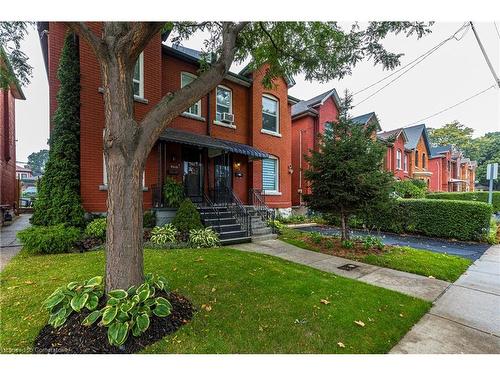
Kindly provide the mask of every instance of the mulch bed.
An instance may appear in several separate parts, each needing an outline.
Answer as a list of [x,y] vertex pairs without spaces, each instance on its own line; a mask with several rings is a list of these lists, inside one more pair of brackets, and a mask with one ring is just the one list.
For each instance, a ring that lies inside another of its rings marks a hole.
[[73,313],[62,327],[55,329],[49,325],[44,326],[35,340],[33,352],[37,354],[45,353],[54,354],[128,354],[137,352],[179,329],[183,325],[189,322],[193,318],[194,308],[190,301],[183,297],[174,293],[157,293],[171,302],[173,309],[169,316],[161,318],[153,314],[150,318],[150,326],[147,331],[137,338],[130,334],[124,345],[120,347],[110,345],[107,336],[107,328],[96,323],[88,328],[80,324],[88,314]]

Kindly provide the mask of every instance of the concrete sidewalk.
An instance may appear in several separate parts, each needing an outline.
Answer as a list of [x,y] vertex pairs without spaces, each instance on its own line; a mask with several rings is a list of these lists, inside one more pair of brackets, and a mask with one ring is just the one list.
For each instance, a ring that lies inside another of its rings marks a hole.
[[29,220],[32,214],[21,214],[11,225],[5,226],[0,229],[0,272],[10,260],[13,257],[20,251],[22,247],[16,236],[18,232],[24,229],[30,225]]
[[[450,283],[441,280],[433,279],[422,276],[362,263],[338,257],[302,249],[279,240],[268,240],[262,242],[233,245],[229,247],[241,250],[271,255],[297,263],[301,264],[324,271],[365,282],[366,283],[393,290],[429,301],[435,301],[448,287]],[[350,271],[337,268],[348,264],[358,266]]]
[[450,354],[461,353],[500,353],[500,246],[496,245],[489,248],[479,260],[475,261],[463,275],[435,302],[434,306],[389,353],[433,354],[446,353]]

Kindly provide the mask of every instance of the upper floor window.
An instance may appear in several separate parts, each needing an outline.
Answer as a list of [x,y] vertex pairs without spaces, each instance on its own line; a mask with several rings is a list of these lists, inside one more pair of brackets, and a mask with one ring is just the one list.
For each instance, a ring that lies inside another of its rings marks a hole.
[[277,99],[273,97],[265,94],[262,98],[262,130],[273,133],[279,133],[279,103]]
[[401,150],[398,149],[397,151],[396,158],[396,165],[398,170],[400,170],[402,166],[401,163],[402,165],[402,155]]
[[408,172],[408,156],[406,153],[404,156],[404,172]]
[[225,119],[224,117],[224,113],[232,114],[232,91],[228,88],[224,86],[218,86],[216,93],[216,120],[221,122],[224,121],[232,122]]
[[426,157],[424,152],[422,155],[422,168],[426,168]]
[[274,192],[278,192],[279,188],[279,163],[277,158],[271,156],[270,158],[264,159],[262,161],[262,189],[265,193]]
[[415,150],[415,166],[418,167],[419,163],[419,155],[418,150]]
[[[181,72],[181,88],[186,86],[193,82],[197,77],[193,74],[185,72]],[[196,103],[194,104],[186,110],[183,112],[186,113],[191,114],[197,116],[201,116],[201,99]]]
[[136,96],[142,98],[144,97],[144,62],[143,53],[141,53],[136,63],[134,68],[133,83],[133,90],[134,96]]

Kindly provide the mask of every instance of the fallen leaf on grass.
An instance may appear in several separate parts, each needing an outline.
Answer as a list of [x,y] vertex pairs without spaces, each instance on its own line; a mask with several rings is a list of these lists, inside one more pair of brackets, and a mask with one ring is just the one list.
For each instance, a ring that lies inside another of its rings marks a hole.
[[197,259],[196,258],[195,262],[202,262],[205,260],[201,257]]
[[212,306],[208,304],[202,304],[201,308],[207,311],[208,312],[210,312],[212,310]]
[[337,345],[341,348],[345,348],[345,346],[342,342],[338,342]]
[[294,324],[306,324],[307,322],[307,320],[305,319],[300,319],[302,320],[296,319],[295,318]]
[[176,272],[177,270],[177,268],[173,268],[173,272]]
[[401,312],[399,315],[400,317],[404,317],[404,316]]
[[355,321],[354,322],[354,323],[362,327],[366,326],[365,325],[365,323],[363,321],[359,320]]
[[28,280],[24,282],[26,283],[24,284],[30,285],[34,284],[34,282],[29,280]]
[[325,299],[321,299],[320,302],[325,305],[331,304],[329,303],[331,302]]
[[212,293],[216,291],[216,289],[214,286],[211,290]]
[[428,278],[433,279],[435,279],[435,277],[431,275],[429,275]]

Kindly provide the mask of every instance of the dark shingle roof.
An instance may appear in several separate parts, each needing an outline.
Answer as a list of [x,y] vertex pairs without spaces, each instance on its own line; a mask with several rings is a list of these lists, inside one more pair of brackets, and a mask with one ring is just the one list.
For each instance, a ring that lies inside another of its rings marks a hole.
[[292,117],[296,116],[303,113],[307,112],[318,113],[313,107],[321,103],[329,97],[332,96],[335,102],[338,107],[340,106],[340,99],[335,89],[331,89],[327,91],[310,99],[301,101],[298,103],[292,106]]
[[397,129],[390,130],[382,132],[381,132],[377,134],[377,138],[378,138],[385,141],[393,141],[402,131],[404,135],[404,130],[403,128],[399,128]]
[[444,145],[446,146],[441,146],[431,147],[431,157],[435,157],[452,150],[452,146],[450,145]]
[[366,125],[371,121],[375,121],[377,128],[377,130],[381,131],[381,127],[375,112],[371,112],[366,114],[355,117],[351,119],[355,124],[362,125]]
[[408,140],[405,146],[408,149],[414,149],[417,147],[420,137],[423,136],[428,152],[430,152],[431,148],[425,124],[421,124],[409,127],[405,127],[404,130],[406,134]]

